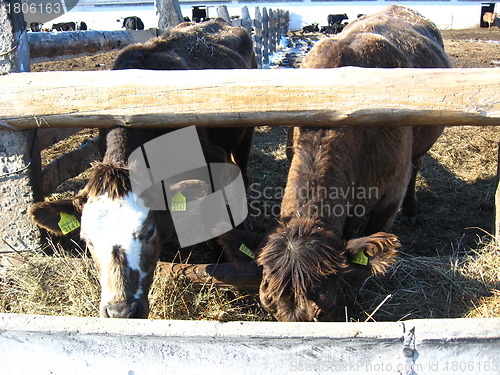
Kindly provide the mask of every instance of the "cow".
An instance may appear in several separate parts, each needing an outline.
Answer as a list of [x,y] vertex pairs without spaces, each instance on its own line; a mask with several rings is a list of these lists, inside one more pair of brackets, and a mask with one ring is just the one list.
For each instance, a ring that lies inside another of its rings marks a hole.
[[483,16],[483,22],[489,25],[488,26],[490,29],[491,27],[492,23],[494,25],[496,20],[497,14],[495,13],[489,12],[485,12]]
[[328,26],[322,26],[320,30],[321,33],[328,34],[335,34],[335,30],[334,27]]
[[31,22],[30,25],[30,31],[33,32],[41,32],[42,30],[43,24],[38,22]]
[[77,29],[77,30],[81,31],[85,31],[88,30],[88,26],[87,26],[86,22],[82,21],[76,23]]
[[[86,186],[73,198],[35,204],[30,210],[30,215],[38,225],[56,235],[63,235],[58,223],[63,212],[74,217],[73,221],[80,224],[80,235],[89,248],[98,270],[102,290],[100,306],[100,317],[147,318],[149,310],[148,293],[160,251],[165,243],[173,236],[173,223],[168,211],[150,210],[143,200],[137,197],[131,189],[132,184],[127,161],[132,152],[146,142],[168,132],[168,130],[147,130],[117,127],[109,130],[105,136],[106,142],[103,160],[93,166],[92,173]],[[129,69],[168,70],[191,69],[245,69],[257,67],[251,39],[244,29],[229,26],[221,18],[199,24],[183,23],[168,31],[160,37],[151,39],[145,43],[128,46],[117,56],[112,68],[116,70]],[[253,128],[199,128],[198,135],[207,162],[227,162],[232,159],[245,175],[252,140]],[[204,187],[199,185],[200,181],[188,180],[179,182],[177,189],[181,186],[186,197],[196,199]],[[174,189],[173,185],[165,188]]]
[[192,12],[193,22],[197,23],[206,21],[209,19],[207,13],[207,7],[205,6],[193,6],[192,8]]
[[130,16],[122,19],[117,20],[117,22],[122,22],[122,28],[124,28],[127,30],[144,30],[144,24],[140,17],[134,16]]
[[312,24],[302,27],[302,31],[303,33],[307,33],[318,32],[319,30],[319,28],[318,23],[312,23]]
[[[235,248],[232,244],[245,243],[257,256],[257,264],[263,268],[259,295],[263,307],[279,321],[306,321],[335,319],[342,278],[349,283],[359,282],[370,274],[381,275],[394,263],[400,245],[396,235],[387,233],[399,209],[403,204],[403,214],[414,220],[416,214],[415,179],[422,157],[442,132],[442,127],[383,127],[329,128],[301,127],[294,128],[288,139],[287,155],[291,163],[281,207],[279,227],[259,241],[250,237],[238,239],[238,232],[230,233],[234,237],[223,238],[224,245],[230,252]],[[444,50],[442,38],[436,26],[414,11],[402,6],[392,5],[380,12],[354,21],[335,37],[322,39],[313,47],[303,61],[302,68],[335,68],[345,66],[381,68],[450,68],[451,64]],[[354,234],[363,231],[364,237],[354,238]]]
[[325,34],[337,34],[341,32],[346,25],[347,27],[347,23],[341,23],[343,24],[337,23],[332,26],[323,26],[320,31]]
[[336,24],[341,24],[343,20],[345,20],[349,19],[346,13],[342,14],[329,14],[327,17],[328,26],[333,26]]
[[52,30],[61,31],[75,31],[76,29],[76,23],[71,21],[72,22],[66,22],[56,23],[52,25]]

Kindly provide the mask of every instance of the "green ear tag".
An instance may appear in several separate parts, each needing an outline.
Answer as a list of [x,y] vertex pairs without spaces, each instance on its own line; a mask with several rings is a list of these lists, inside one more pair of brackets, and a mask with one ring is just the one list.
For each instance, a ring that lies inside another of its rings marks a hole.
[[186,211],[187,207],[186,201],[186,197],[179,191],[172,197],[171,204],[171,211],[174,212],[181,212]]
[[354,255],[354,256],[351,262],[354,263],[362,265],[368,265],[368,258],[364,253],[364,251],[361,251]]
[[68,214],[64,212],[60,212],[60,220],[58,223],[58,225],[64,235],[65,235],[75,230],[80,227],[80,223],[76,217],[74,215]]
[[255,254],[244,244],[241,244],[240,248],[239,246],[239,251],[240,251],[246,255],[253,259],[255,258]]

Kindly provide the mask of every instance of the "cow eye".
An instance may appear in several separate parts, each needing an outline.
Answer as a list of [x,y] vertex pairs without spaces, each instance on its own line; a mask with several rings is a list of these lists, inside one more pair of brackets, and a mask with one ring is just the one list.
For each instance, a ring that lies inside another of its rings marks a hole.
[[149,242],[155,233],[155,226],[151,226],[145,236],[145,241],[148,242]]

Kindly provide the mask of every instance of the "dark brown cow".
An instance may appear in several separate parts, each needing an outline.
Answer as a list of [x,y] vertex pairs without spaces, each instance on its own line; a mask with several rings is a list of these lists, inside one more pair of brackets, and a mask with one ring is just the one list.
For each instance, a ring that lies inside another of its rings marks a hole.
[[[430,148],[441,132],[442,128],[422,127],[302,128],[294,128],[290,156],[292,160],[282,205],[280,225],[267,239],[258,256],[258,264],[262,266],[263,277],[260,288],[260,298],[263,306],[279,321],[307,321],[332,318],[340,286],[340,277],[360,279],[371,274],[382,274],[394,263],[399,245],[397,237],[387,233],[402,203],[406,214],[414,218],[416,211],[414,191],[415,176],[422,156]],[[444,51],[441,36],[433,24],[408,8],[394,5],[377,14],[354,21],[334,38],[321,40],[309,53],[303,63],[303,68],[333,68],[350,65],[354,66],[384,68],[449,68],[450,63]],[[364,224],[367,237],[352,239],[354,230]]]
[[346,13],[342,14],[331,14],[327,16],[328,27],[329,26],[333,26],[337,24],[339,25],[341,24],[343,20],[345,20],[349,19]]
[[[99,272],[102,291],[100,312],[102,317],[131,317],[146,318],[149,312],[148,293],[161,248],[173,234],[173,225],[169,212],[150,210],[141,198],[135,196],[131,189],[131,184],[127,162],[130,153],[147,141],[166,133],[166,130],[144,130],[115,128],[106,133],[106,147],[103,162],[95,165],[91,176],[85,188],[74,198],[35,204],[31,210],[31,215],[37,224],[57,235],[63,235],[59,223],[63,215],[73,215],[81,224],[81,236],[86,242],[91,252]],[[256,68],[251,39],[243,29],[231,27],[219,20],[196,25],[185,23],[178,26],[162,37],[153,39],[142,45],[136,45],[126,48],[116,59],[113,69],[203,69]],[[245,176],[253,129],[237,128],[220,128],[216,129],[198,129],[198,133],[207,162],[228,162],[230,157],[236,162]],[[194,180],[183,182],[183,193],[189,201],[195,198],[200,191]]]

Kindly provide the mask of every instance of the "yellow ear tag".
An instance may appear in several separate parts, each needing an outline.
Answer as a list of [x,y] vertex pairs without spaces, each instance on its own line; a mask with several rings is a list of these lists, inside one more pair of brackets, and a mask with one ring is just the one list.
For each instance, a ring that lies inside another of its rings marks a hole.
[[186,197],[179,191],[172,197],[171,204],[171,211],[174,212],[181,212],[186,211],[187,207],[186,201]]
[[80,223],[76,217],[74,215],[68,214],[64,212],[60,212],[60,220],[58,223],[58,225],[64,235],[65,235],[75,230],[80,227]]
[[362,265],[368,265],[368,259],[369,259],[364,253],[364,251],[359,251],[357,254],[356,253],[351,261],[353,263],[354,263]]
[[241,244],[240,248],[239,246],[239,251],[240,251],[246,255],[253,259],[255,258],[255,254],[244,244]]

